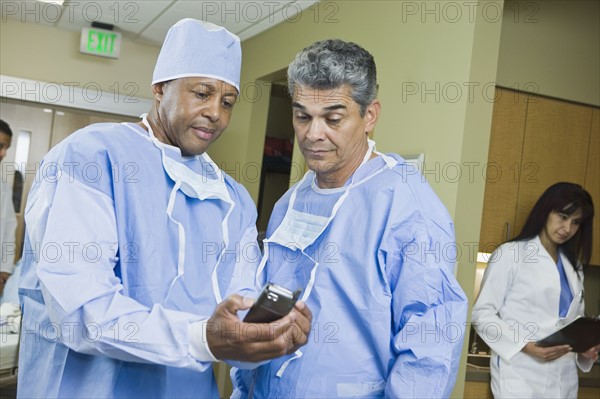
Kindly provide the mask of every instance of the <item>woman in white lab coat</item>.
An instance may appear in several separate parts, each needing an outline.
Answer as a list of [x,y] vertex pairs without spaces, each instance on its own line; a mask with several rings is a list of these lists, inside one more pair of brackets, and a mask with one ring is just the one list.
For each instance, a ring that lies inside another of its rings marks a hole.
[[568,345],[540,348],[535,343],[584,313],[583,266],[589,263],[592,244],[592,224],[594,209],[591,197],[581,186],[570,183],[557,183],[546,190],[534,206],[520,234],[512,240],[500,246],[492,255],[485,272],[479,296],[473,308],[472,321],[477,332],[492,350],[490,363],[492,392],[496,398],[576,398],[578,390],[577,365],[584,371],[589,371],[598,356],[598,346],[577,355]]

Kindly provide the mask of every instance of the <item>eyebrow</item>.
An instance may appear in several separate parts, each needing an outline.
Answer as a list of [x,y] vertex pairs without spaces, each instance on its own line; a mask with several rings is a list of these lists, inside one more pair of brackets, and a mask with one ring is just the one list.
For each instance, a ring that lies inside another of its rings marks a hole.
[[189,86],[192,90],[198,90],[202,89],[207,91],[214,92],[216,91],[216,87],[212,83],[198,82],[199,83],[194,83]]
[[339,109],[346,109],[347,107],[345,105],[341,104],[337,104],[327,107],[325,107],[324,110],[329,111],[333,111]]
[[[322,109],[328,112],[333,111],[339,109],[344,109],[348,108],[344,105],[342,104],[334,104],[336,105],[329,106]],[[299,103],[294,101],[293,103],[292,101],[292,107],[297,108],[301,110],[306,110],[306,107]]]
[[[202,83],[197,83],[193,85],[192,86],[192,90],[196,90],[200,88],[202,88],[211,94],[217,92],[217,88],[215,84],[211,83],[201,82]],[[237,98],[239,96],[238,95],[237,91],[227,91],[222,95],[225,96],[233,96]]]

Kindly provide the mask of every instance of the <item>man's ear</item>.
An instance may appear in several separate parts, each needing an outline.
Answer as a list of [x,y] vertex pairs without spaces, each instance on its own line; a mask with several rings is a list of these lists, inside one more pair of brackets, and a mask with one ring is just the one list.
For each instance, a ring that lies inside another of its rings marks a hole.
[[153,85],[152,86],[152,91],[153,95],[156,100],[161,101],[164,93],[164,87],[166,86],[167,82],[160,82]]
[[376,99],[365,109],[365,116],[364,116],[366,124],[365,128],[367,133],[372,131],[374,129],[380,114],[381,108],[380,102]]

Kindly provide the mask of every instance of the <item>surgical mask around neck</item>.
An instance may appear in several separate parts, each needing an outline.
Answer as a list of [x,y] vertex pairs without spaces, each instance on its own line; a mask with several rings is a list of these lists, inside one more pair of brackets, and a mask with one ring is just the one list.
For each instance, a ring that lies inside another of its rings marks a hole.
[[[167,156],[163,151],[163,167],[171,179],[176,182],[180,182],[180,190],[187,196],[191,198],[196,198],[201,200],[210,199],[219,199],[229,203],[230,197],[226,184],[222,179],[222,173],[217,173],[215,178],[210,178],[202,174],[198,174],[183,164]],[[205,159],[205,166],[211,166]]]
[[[161,152],[163,167],[166,172],[173,181],[181,183],[179,189],[186,195],[191,198],[197,198],[202,200],[210,198],[215,199],[220,199],[226,202],[230,202],[231,200],[221,171],[206,153],[200,155],[204,163],[203,167],[212,169],[211,173],[201,174],[193,171],[182,163],[168,156],[165,150],[165,144],[161,143],[155,136],[151,127],[144,114],[143,122],[148,129],[150,138],[154,144]],[[215,178],[208,177],[208,174],[214,174]]]
[[[319,265],[318,259],[312,257],[304,251],[316,241],[332,222],[340,208],[349,195],[353,187],[360,182],[355,182],[356,170],[353,174],[350,182],[345,188],[343,192],[334,205],[330,216],[319,216],[295,210],[294,205],[299,188],[311,177],[315,180],[316,176],[313,171],[308,171],[303,178],[295,187],[290,197],[286,213],[281,223],[269,238],[264,240],[264,254],[256,274],[256,286],[260,286],[260,278],[269,257],[269,246],[274,243],[295,251],[298,250],[313,263],[308,282],[303,291],[301,301],[307,301],[313,290]],[[383,157],[387,168],[393,168],[397,162],[392,158],[375,151],[375,142],[368,139],[368,149],[362,161],[357,170],[369,161],[373,152]],[[281,377],[290,363],[302,356],[302,350],[297,350],[295,355],[284,362],[276,373],[276,377]],[[365,179],[371,178],[385,169],[381,169]]]
[[[259,266],[256,277],[257,287],[260,280],[260,275],[264,269],[268,258],[268,246],[273,243],[286,247],[293,250],[300,250],[302,253],[313,261],[314,265],[311,275],[311,279],[303,294],[302,300],[306,300],[310,295],[319,263],[306,254],[305,250],[317,240],[333,220],[342,205],[349,195],[351,190],[357,182],[355,182],[356,170],[353,174],[350,182],[345,188],[342,194],[333,206],[330,216],[320,216],[298,211],[294,209],[294,205],[297,195],[299,189],[307,180],[315,175],[313,171],[308,171],[303,178],[295,187],[290,198],[287,211],[282,221],[278,227],[269,238],[264,240],[265,250],[265,254]],[[368,139],[368,149],[362,161],[357,170],[369,161],[375,149],[375,142]],[[388,163],[387,156],[380,154],[385,158],[387,167],[393,167],[395,162]]]
[[217,271],[218,266],[229,244],[228,220],[234,208],[235,204],[231,198],[221,170],[217,166],[205,152],[200,156],[204,162],[202,166],[210,167],[216,178],[210,178],[206,175],[197,173],[178,161],[168,156],[165,151],[165,145],[156,138],[145,114],[144,113],[142,121],[148,130],[151,141],[161,152],[162,165],[169,177],[176,183],[170,193],[166,212],[169,218],[178,228],[179,242],[177,275],[171,283],[165,301],[166,302],[176,281],[183,276],[185,261],[185,230],[182,224],[173,217],[173,210],[178,189],[187,196],[201,200],[212,199],[220,200],[228,204],[229,208],[222,222],[222,229],[224,245],[211,274],[214,297],[218,304],[223,300],[218,286]]

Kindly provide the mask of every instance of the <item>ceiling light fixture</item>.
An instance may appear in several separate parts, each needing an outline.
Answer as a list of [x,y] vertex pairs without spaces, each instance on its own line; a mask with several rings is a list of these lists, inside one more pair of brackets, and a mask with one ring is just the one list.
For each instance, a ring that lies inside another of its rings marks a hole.
[[37,0],[41,2],[55,4],[59,6],[62,6],[64,2],[64,0]]

